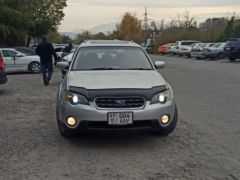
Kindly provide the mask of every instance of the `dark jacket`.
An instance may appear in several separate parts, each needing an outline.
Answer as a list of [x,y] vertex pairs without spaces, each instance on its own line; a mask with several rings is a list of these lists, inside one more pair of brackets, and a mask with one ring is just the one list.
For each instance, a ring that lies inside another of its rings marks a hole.
[[39,57],[40,55],[40,60],[42,64],[48,64],[53,63],[52,59],[53,55],[56,62],[57,61],[57,57],[56,53],[52,44],[48,42],[43,42],[39,44],[36,49],[36,53]]

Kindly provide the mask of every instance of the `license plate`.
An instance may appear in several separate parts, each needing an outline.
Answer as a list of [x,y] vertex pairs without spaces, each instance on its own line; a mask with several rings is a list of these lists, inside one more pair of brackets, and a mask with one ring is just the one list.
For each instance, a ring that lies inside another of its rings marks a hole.
[[111,125],[126,125],[133,124],[133,113],[131,112],[121,112],[117,113],[108,113],[108,124]]

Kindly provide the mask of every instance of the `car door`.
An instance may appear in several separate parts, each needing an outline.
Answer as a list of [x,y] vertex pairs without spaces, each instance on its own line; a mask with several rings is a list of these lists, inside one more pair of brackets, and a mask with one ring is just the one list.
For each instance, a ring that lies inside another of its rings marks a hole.
[[26,57],[24,54],[14,50],[10,49],[4,49],[6,50],[2,50],[4,58],[7,60],[5,60],[6,62],[6,71],[18,71],[27,70],[27,64],[28,66],[27,62]]
[[28,68],[29,61],[29,57],[26,55],[18,51],[14,50],[13,49],[13,54],[15,54],[14,59],[14,63],[16,64],[14,64],[17,69],[22,70],[27,70]]
[[15,65],[14,58],[12,57],[16,56],[16,53],[12,52],[14,51],[8,50],[3,49],[2,52],[4,59],[6,72],[9,71],[14,70],[15,66],[13,65]]

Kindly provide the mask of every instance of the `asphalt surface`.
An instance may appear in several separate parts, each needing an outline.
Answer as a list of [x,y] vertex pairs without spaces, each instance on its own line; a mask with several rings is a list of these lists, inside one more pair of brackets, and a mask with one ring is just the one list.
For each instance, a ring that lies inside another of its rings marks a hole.
[[30,180],[39,179],[52,180],[71,179],[94,180],[98,179],[109,180],[117,179],[122,180],[128,179],[133,180],[187,179],[240,180],[240,63],[230,63],[226,60],[216,61],[200,61],[181,58],[158,56],[152,56],[154,60],[162,59],[168,64],[161,72],[165,79],[171,83],[175,91],[179,112],[179,123],[175,132],[167,137],[160,137],[150,134],[126,135],[85,135],[69,140],[64,139],[58,134],[55,115],[55,105],[57,89],[61,81],[60,73],[56,72],[50,87],[43,87],[41,75],[25,74],[15,74],[9,75],[9,84],[0,87],[0,180]]

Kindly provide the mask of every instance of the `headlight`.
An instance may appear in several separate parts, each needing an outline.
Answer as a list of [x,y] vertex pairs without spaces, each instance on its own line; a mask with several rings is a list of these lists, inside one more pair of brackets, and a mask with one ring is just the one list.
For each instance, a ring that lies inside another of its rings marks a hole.
[[73,93],[69,91],[64,91],[63,100],[67,102],[69,102],[74,105],[79,104],[89,105],[89,103],[87,99],[85,99],[87,98],[83,96],[78,94]]
[[173,98],[172,93],[170,89],[167,89],[166,91],[159,93],[153,96],[152,101],[151,99],[151,104],[154,104],[159,103],[164,104],[168,101],[172,100]]

